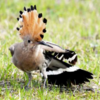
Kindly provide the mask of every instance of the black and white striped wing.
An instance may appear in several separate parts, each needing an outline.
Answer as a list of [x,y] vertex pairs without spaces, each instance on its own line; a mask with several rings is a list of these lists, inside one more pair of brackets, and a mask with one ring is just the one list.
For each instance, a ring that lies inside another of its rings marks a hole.
[[[62,61],[66,60],[69,63],[73,65],[75,65],[77,61],[77,54],[73,51],[61,48],[61,47],[53,43],[50,43],[50,42],[41,41],[44,42],[46,44],[49,45],[49,46],[44,46],[44,45],[41,45],[41,48],[47,52],[51,53],[51,55],[58,59]],[[50,46],[50,47],[49,47]]]

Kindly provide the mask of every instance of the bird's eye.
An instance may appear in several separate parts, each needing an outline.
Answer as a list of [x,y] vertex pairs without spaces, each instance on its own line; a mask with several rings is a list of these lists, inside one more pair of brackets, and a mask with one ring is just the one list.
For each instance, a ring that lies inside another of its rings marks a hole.
[[32,42],[30,41],[32,40],[28,40],[28,43]]

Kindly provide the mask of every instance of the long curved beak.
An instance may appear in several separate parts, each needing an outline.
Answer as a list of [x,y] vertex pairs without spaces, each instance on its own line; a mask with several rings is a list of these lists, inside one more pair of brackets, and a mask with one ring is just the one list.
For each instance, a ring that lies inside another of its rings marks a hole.
[[43,41],[39,41],[38,43],[42,45],[47,46],[51,48],[54,48]]

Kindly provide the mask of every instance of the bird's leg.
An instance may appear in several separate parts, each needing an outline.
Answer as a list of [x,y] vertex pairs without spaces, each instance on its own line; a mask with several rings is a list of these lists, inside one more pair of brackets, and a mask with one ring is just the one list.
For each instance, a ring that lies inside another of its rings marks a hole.
[[46,67],[44,66],[42,67],[40,67],[40,69],[43,75],[43,88],[46,88],[47,83],[46,85],[47,78],[46,69]]
[[46,88],[47,86],[47,82],[46,84],[47,78],[44,78],[43,88]]
[[26,86],[25,85],[25,89],[29,89],[29,84],[31,83],[32,77],[31,73],[27,73],[28,77],[28,82]]
[[43,75],[43,87],[46,88],[47,86],[47,79],[46,68],[50,65],[51,61],[51,59],[48,59],[48,61],[47,59],[43,65],[43,69],[41,71]]

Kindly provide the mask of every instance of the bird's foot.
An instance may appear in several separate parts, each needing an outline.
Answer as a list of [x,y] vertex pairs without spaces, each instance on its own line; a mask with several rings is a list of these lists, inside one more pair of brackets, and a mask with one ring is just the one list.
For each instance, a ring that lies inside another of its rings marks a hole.
[[26,85],[24,88],[25,90],[29,90],[30,88],[30,87]]

